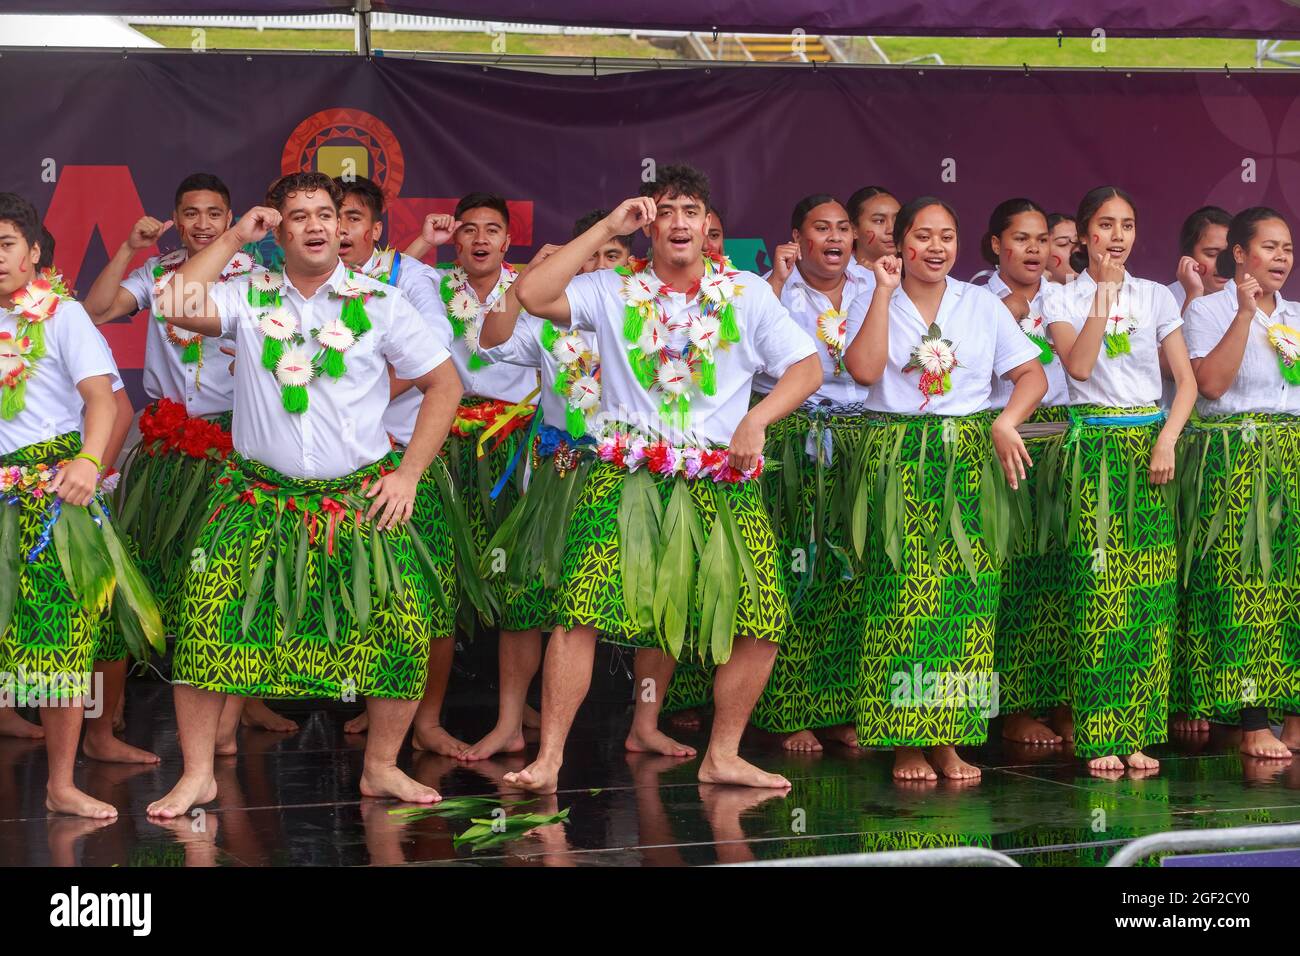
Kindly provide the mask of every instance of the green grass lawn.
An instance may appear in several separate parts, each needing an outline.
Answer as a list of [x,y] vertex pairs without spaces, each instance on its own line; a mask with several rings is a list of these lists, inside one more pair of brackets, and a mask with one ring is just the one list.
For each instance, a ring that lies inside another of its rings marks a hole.
[[[528,55],[677,58],[677,52],[627,37],[505,34],[506,54]],[[208,49],[333,50],[352,50],[354,42],[352,30],[264,30],[225,28],[206,28],[205,42]],[[488,34],[432,31],[381,31],[372,32],[372,46],[377,49],[413,51],[436,51],[493,53],[493,37]],[[141,25],[135,29],[169,47],[191,47],[194,38],[190,27],[150,27]]]
[[[1253,40],[1184,38],[1106,39],[1105,52],[1094,52],[1091,38],[1065,38],[1059,47],[1055,38],[959,38],[877,37],[876,41],[893,63],[935,52],[949,65],[1014,65],[1078,67],[1151,67],[1155,68],[1222,67],[1225,63],[1234,68],[1246,68],[1255,66],[1255,44]],[[1284,46],[1296,50],[1296,43]]]
[[[876,37],[876,41],[893,63],[937,52],[948,65],[1034,66],[1183,68],[1228,66],[1240,69],[1254,67],[1255,44],[1252,40],[1183,38],[1153,39],[1107,39],[1105,53],[1094,52],[1091,38],[1066,38],[1059,47],[1055,38],[964,38]],[[506,54],[572,56],[677,58],[677,52],[627,37],[506,34]],[[213,49],[352,50],[353,32],[340,30],[267,30],[206,28],[206,45]],[[376,49],[492,53],[493,38],[488,34],[456,32],[375,31],[371,38]],[[140,27],[139,31],[169,47],[190,47],[194,39],[189,27]],[[864,39],[843,38],[842,42],[868,59]],[[1288,49],[1300,49],[1300,43],[1286,43]]]

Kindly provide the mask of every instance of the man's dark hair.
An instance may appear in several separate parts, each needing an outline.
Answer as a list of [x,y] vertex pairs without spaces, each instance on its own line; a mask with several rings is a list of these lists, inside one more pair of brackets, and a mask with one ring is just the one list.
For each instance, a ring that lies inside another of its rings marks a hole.
[[54,238],[47,228],[42,223],[39,241],[40,257],[37,266],[37,271],[44,271],[54,266],[55,244]]
[[704,207],[707,212],[710,208],[710,187],[708,177],[702,172],[687,164],[672,164],[658,168],[656,179],[642,184],[638,195],[655,199],[671,199],[682,197],[697,199]]
[[193,191],[210,191],[219,194],[223,199],[227,208],[231,208],[231,200],[229,190],[225,183],[218,177],[212,174],[199,172],[191,174],[183,179],[176,189],[174,201],[174,208],[179,208],[184,194]]
[[347,179],[336,177],[334,181],[341,191],[340,204],[350,196],[356,196],[365,206],[369,208],[374,219],[378,220],[382,217],[386,203],[384,193],[377,183],[366,177],[354,176]]
[[[609,215],[609,210],[597,209],[586,214],[576,221],[573,228],[572,238],[577,238]],[[613,240],[630,251],[632,247],[632,235],[625,235],[615,236]]]
[[273,182],[268,188],[264,204],[281,212],[289,196],[301,192],[311,192],[322,190],[331,198],[336,211],[342,199],[341,191],[335,180],[324,173],[315,171],[300,171],[283,176]]
[[457,220],[461,219],[464,213],[476,208],[488,208],[496,211],[501,215],[506,226],[509,227],[510,219],[508,207],[505,199],[495,193],[479,192],[472,192],[460,199],[454,211],[454,216]]
[[12,223],[29,245],[39,244],[43,228],[35,207],[20,195],[10,192],[0,192],[0,220]]

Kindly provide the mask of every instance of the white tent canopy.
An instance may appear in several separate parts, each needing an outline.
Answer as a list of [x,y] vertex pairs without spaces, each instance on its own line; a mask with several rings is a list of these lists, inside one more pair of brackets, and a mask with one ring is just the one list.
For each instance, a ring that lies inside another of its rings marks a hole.
[[0,46],[31,47],[159,48],[162,44],[136,31],[118,17],[89,15],[0,15]]

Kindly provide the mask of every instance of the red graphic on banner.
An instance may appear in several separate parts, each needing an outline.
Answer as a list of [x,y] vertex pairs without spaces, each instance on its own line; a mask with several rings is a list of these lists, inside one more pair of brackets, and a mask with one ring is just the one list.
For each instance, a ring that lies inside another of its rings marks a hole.
[[286,174],[297,171],[318,169],[317,158],[321,146],[358,145],[365,147],[371,160],[369,178],[378,184],[390,200],[399,196],[405,173],[405,163],[400,144],[390,127],[374,115],[361,110],[336,108],[318,112],[299,123],[286,141],[281,160],[281,173]]
[[[95,278],[80,275],[91,238],[97,229],[110,255],[127,239],[134,224],[145,212],[129,168],[124,165],[66,165],[61,170],[43,223],[56,241],[56,263],[77,292],[83,297]],[[133,317],[99,326],[121,369],[139,369],[143,364],[147,310],[142,310]],[[133,270],[158,249],[152,247],[140,251],[128,268]]]

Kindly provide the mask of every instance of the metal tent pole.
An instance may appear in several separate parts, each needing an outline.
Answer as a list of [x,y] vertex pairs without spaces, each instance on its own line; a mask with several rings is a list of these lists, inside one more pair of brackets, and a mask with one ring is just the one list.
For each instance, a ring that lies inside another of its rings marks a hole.
[[354,38],[354,50],[357,55],[370,56],[371,52],[370,20],[371,6],[371,0],[356,0],[354,11],[356,19]]

